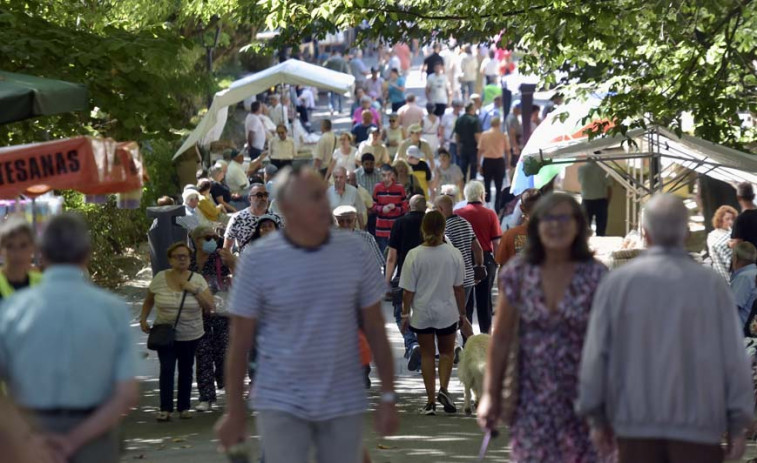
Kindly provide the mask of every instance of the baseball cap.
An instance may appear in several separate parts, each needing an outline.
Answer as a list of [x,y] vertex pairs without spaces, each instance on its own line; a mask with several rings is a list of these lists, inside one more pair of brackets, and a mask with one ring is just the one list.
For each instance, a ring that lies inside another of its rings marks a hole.
[[479,94],[475,93],[473,93],[472,95],[471,93],[470,100],[482,99],[481,98],[481,96]]
[[409,133],[420,133],[422,132],[422,128],[421,125],[416,123],[417,124],[414,124],[410,125],[408,129]]
[[367,131],[368,134],[372,134],[377,132],[380,130],[377,127],[373,126],[371,127],[369,127]]
[[421,158],[420,151],[418,147],[413,145],[407,148],[406,155],[409,159],[411,157],[419,159]]

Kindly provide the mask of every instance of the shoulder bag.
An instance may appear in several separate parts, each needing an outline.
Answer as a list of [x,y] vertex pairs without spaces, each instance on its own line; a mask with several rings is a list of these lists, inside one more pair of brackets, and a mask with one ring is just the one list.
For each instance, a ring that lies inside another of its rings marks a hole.
[[[186,290],[183,292],[177,315],[173,325],[169,324],[156,324],[152,326],[148,335],[147,344],[147,348],[151,350],[168,349],[173,347],[176,335],[176,329],[185,301],[187,294]],[[191,272],[187,281],[190,281],[195,272]]]

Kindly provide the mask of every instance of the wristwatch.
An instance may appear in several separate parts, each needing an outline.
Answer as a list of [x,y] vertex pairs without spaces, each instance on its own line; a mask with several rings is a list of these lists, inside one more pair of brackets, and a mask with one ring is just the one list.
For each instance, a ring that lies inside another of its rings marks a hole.
[[380,402],[383,403],[391,403],[396,404],[398,401],[398,395],[394,392],[383,392],[380,396]]

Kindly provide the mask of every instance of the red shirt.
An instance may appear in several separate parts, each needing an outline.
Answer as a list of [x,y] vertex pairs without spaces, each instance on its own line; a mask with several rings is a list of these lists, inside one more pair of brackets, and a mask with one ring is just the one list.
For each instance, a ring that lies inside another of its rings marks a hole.
[[486,207],[480,202],[471,202],[459,209],[455,210],[455,213],[469,222],[472,226],[475,234],[484,252],[493,252],[492,240],[499,239],[502,234],[498,218],[494,211]]
[[[373,209],[377,216],[375,237],[380,238],[389,238],[394,221],[399,217],[405,214],[408,209],[407,197],[404,187],[396,182],[387,187],[381,182],[375,185],[373,195],[374,205]],[[391,203],[397,206],[386,214],[383,210],[383,207]]]

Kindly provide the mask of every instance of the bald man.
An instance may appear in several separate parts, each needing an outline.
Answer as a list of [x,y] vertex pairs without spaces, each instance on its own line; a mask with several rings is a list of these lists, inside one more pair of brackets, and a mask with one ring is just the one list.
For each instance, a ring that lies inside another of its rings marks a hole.
[[[244,441],[249,434],[246,429],[248,411],[244,402],[243,381],[247,371],[247,354],[254,344],[259,352],[252,404],[258,412],[257,425],[266,462],[305,462],[314,448],[322,461],[333,463],[356,463],[362,455],[362,432],[366,402],[363,377],[358,350],[358,305],[363,330],[370,346],[381,382],[381,391],[375,422],[377,434],[388,435],[396,431],[398,423],[392,356],[380,306],[386,290],[377,264],[362,240],[353,233],[333,229],[333,219],[323,179],[314,169],[286,169],[277,176],[276,200],[289,226],[261,246],[252,246],[240,257],[230,298],[230,342],[226,360],[226,379],[227,409],[216,428],[221,445],[226,449]],[[292,382],[292,371],[298,380]]]
[[[422,243],[421,225],[426,209],[426,201],[424,195],[414,195],[410,200],[409,205],[410,211],[396,220],[392,228],[389,240],[387,260],[385,276],[388,283],[392,285],[393,301],[395,319],[399,328],[401,324],[402,302],[402,291],[398,286],[403,264],[408,252]],[[403,335],[406,349],[405,356],[408,360],[408,369],[415,372],[420,366],[420,351],[415,334],[407,330]]]

